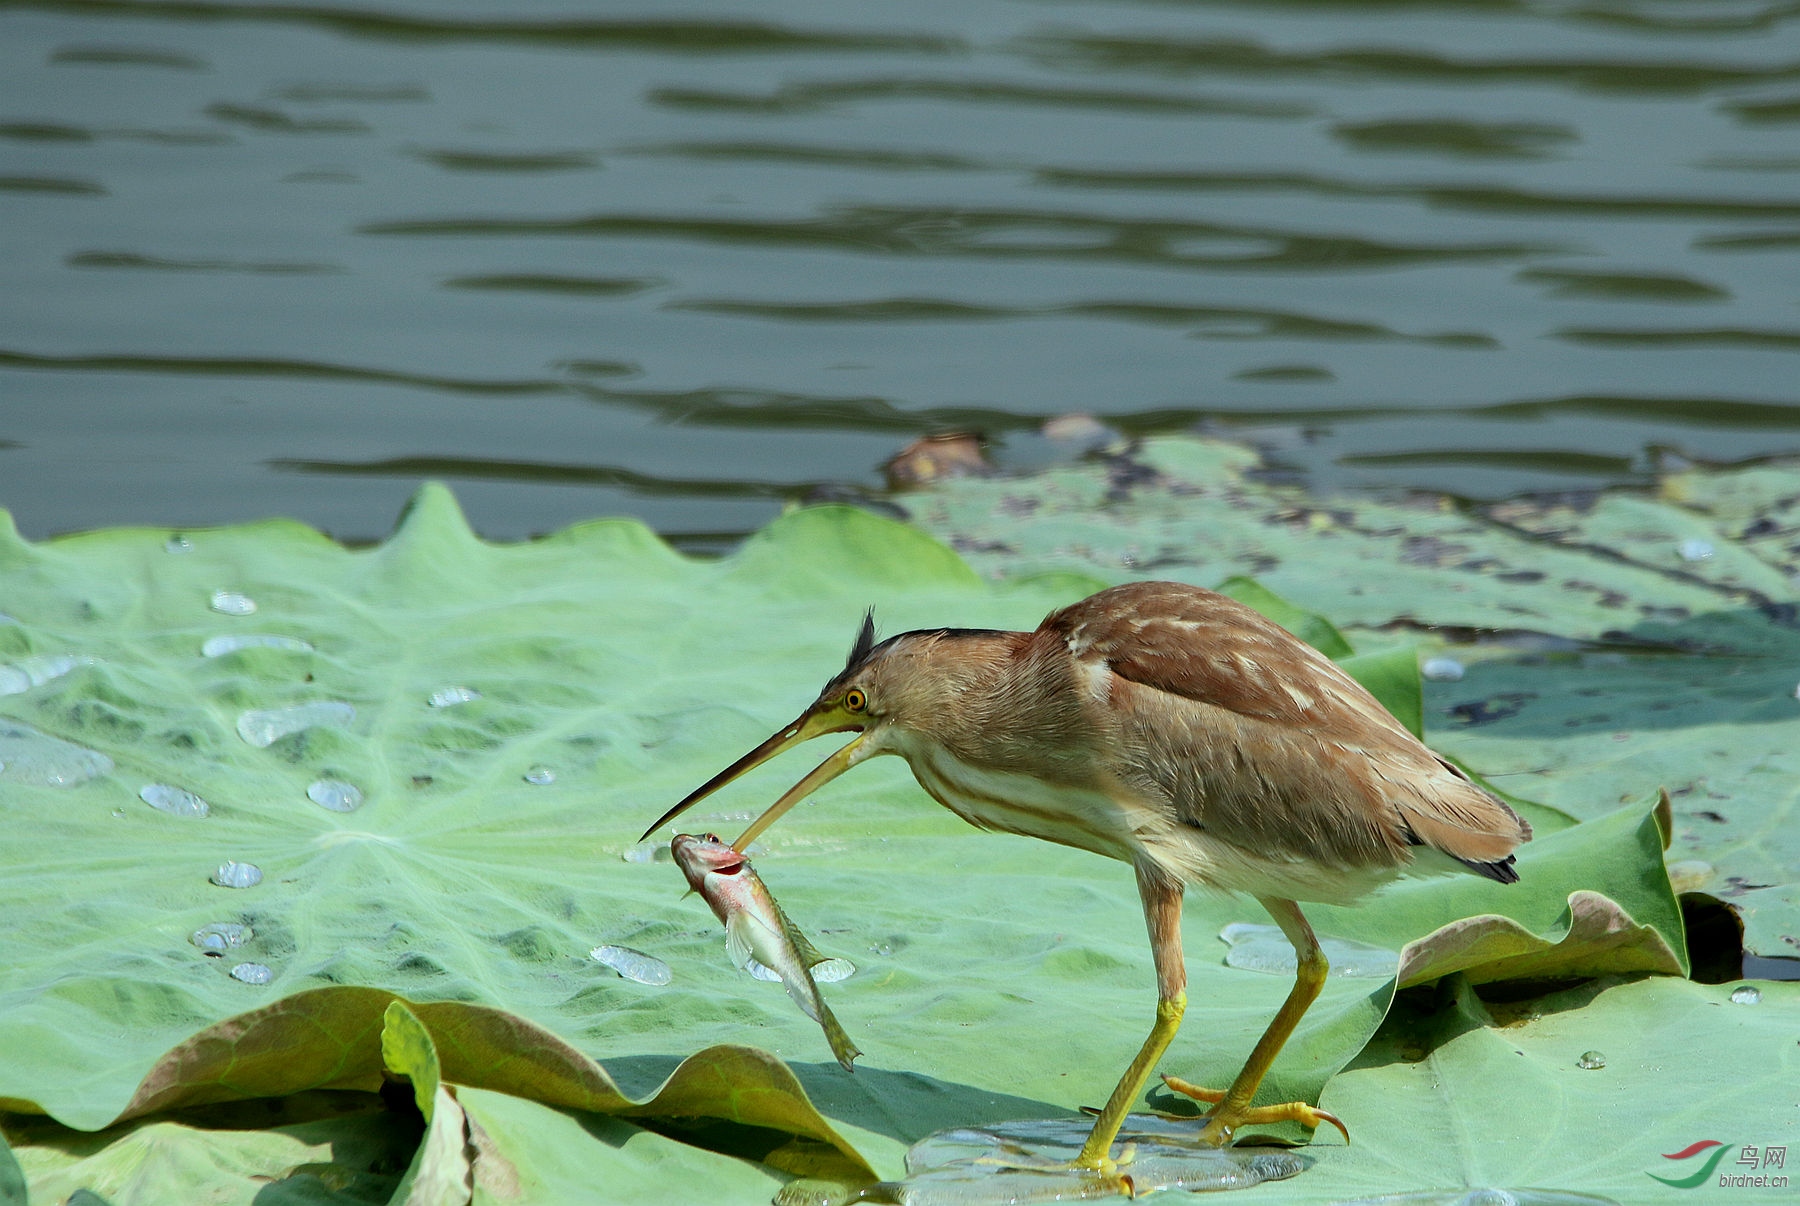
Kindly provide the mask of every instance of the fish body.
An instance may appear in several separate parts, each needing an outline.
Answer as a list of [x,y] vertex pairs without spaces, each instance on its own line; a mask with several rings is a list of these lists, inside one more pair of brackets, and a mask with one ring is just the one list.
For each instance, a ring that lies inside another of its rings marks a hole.
[[764,969],[781,982],[790,997],[808,1017],[820,1024],[837,1059],[846,1070],[854,1071],[852,1062],[860,1053],[824,1002],[812,971],[814,965],[844,963],[823,957],[784,914],[745,856],[712,835],[679,834],[673,838],[670,850],[692,889],[702,897],[726,928],[728,952],[736,965],[754,975]]

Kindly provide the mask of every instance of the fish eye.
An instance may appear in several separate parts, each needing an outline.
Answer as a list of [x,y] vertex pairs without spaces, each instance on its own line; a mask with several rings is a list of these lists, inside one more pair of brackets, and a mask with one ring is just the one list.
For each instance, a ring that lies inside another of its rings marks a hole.
[[850,713],[861,713],[867,709],[867,697],[861,689],[851,688],[844,697],[844,706]]

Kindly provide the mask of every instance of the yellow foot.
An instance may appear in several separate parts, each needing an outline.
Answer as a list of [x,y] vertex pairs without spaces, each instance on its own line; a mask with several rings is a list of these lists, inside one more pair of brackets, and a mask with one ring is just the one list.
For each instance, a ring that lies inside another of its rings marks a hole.
[[1087,1191],[1106,1190],[1131,1198],[1136,1198],[1133,1178],[1123,1170],[1137,1157],[1137,1144],[1129,1142],[1122,1146],[1117,1160],[1107,1155],[1090,1163],[1079,1158],[1067,1162],[1046,1158],[1034,1158],[1023,1153],[988,1156],[974,1161],[979,1165],[1016,1171],[1043,1172],[1072,1171],[1080,1176]]
[[1065,1166],[1086,1172],[1092,1172],[1103,1178],[1117,1178],[1129,1184],[1129,1178],[1121,1175],[1121,1167],[1130,1164],[1136,1156],[1136,1144],[1129,1142],[1121,1148],[1119,1158],[1115,1160],[1109,1156],[1103,1156],[1094,1161],[1086,1161],[1078,1157]]
[[1335,1115],[1300,1102],[1291,1102],[1265,1106],[1232,1108],[1223,1104],[1226,1092],[1204,1088],[1165,1074],[1161,1078],[1171,1091],[1217,1106],[1209,1115],[1198,1137],[1199,1142],[1215,1146],[1223,1146],[1231,1142],[1234,1134],[1240,1127],[1287,1121],[1297,1122],[1309,1129],[1317,1128],[1322,1122],[1331,1124],[1342,1133],[1347,1144],[1350,1140],[1346,1126]]

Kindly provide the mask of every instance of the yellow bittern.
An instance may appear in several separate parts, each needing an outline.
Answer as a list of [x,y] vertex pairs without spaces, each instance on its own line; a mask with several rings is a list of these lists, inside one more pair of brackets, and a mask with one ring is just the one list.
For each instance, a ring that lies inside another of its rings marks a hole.
[[674,806],[649,832],[764,761],[818,735],[860,733],[781,796],[733,844],[740,850],[805,796],[869,756],[899,754],[931,797],[977,827],[1032,836],[1116,858],[1133,866],[1150,936],[1159,991],[1154,1027],[1097,1118],[1077,1165],[1108,1168],[1114,1138],[1178,1029],[1186,1001],[1179,912],[1185,883],[1255,896],[1298,952],[1297,982],[1233,1083],[1221,1093],[1165,1076],[1170,1087],[1213,1104],[1199,1141],[1222,1146],[1245,1124],[1342,1122],[1306,1103],[1252,1104],[1266,1072],[1323,985],[1329,964],[1297,902],[1349,903],[1409,869],[1465,869],[1504,883],[1517,881],[1513,851],[1531,836],[1527,822],[1415,738],[1372,695],[1319,652],[1251,609],[1213,591],[1175,583],[1143,582],[1110,588],[1052,614],[1033,632],[951,629],[912,631],[878,643],[867,616],[845,667],[797,719]]

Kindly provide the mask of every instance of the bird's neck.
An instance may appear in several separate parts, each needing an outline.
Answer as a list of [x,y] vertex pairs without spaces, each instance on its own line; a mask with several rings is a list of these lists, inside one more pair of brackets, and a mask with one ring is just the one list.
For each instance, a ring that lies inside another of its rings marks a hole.
[[955,673],[941,677],[942,692],[935,705],[912,718],[916,733],[965,764],[987,770],[1024,774],[1086,787],[1095,778],[1088,726],[1082,722],[1082,692],[1068,678],[1074,670],[1061,637],[1040,631],[984,634],[959,650]]

